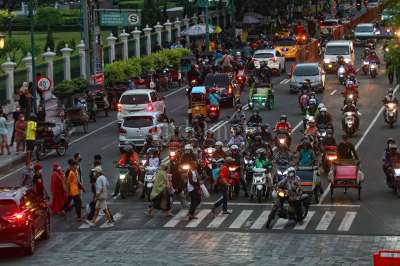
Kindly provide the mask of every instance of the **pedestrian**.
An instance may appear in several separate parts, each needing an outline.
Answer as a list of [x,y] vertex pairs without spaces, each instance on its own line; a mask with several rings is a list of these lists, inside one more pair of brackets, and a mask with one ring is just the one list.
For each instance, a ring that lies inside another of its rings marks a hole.
[[109,183],[107,179],[103,174],[103,172],[101,166],[98,166],[93,169],[92,169],[95,174],[96,182],[96,193],[95,202],[96,200],[95,212],[92,220],[86,220],[86,221],[90,226],[94,226],[95,222],[100,210],[104,212],[106,217],[108,221],[107,222],[103,227],[113,227],[114,223],[111,215],[107,206],[107,202],[108,192]]
[[46,120],[46,111],[45,109],[44,102],[41,101],[38,108],[37,117],[37,121],[40,122],[45,122]]
[[43,181],[42,171],[43,167],[38,162],[34,167],[34,173],[33,177],[32,182],[33,189],[39,197],[43,199],[47,199],[48,197],[48,195],[45,189]]
[[28,88],[25,94],[26,101],[25,112],[25,116],[28,117],[29,117],[32,111],[33,99],[33,83],[31,82],[28,83]]
[[27,165],[31,163],[32,159],[32,153],[34,149],[35,145],[36,137],[37,124],[35,115],[31,115],[28,122],[27,121],[26,130],[26,136],[25,136],[27,152],[26,157],[26,163]]
[[12,147],[14,143],[15,137],[15,132],[16,124],[19,119],[21,112],[20,107],[16,107],[16,109],[13,113],[12,115],[14,123],[13,124],[13,129],[10,145]]
[[23,85],[20,87],[18,92],[17,93],[18,102],[22,112],[24,113],[26,117],[29,117],[29,113],[26,112],[27,102],[27,96],[29,88],[28,87],[28,82],[23,82]]
[[33,177],[34,173],[33,171],[33,167],[32,163],[28,163],[30,164],[27,164],[22,172],[22,180],[21,185],[24,186],[31,186],[33,182]]
[[81,196],[81,191],[85,192],[83,186],[79,183],[77,169],[77,162],[73,161],[71,164],[71,167],[68,173],[67,179],[66,182],[66,186],[68,197],[68,198],[64,205],[62,209],[62,213],[60,214],[65,214],[65,212],[69,207],[69,206],[72,201],[74,202],[74,206],[76,213],[78,222],[84,221],[83,220],[81,210],[82,203]]
[[82,160],[80,153],[75,153],[73,157],[73,160],[78,163],[77,169],[78,175],[78,179],[81,184],[83,184],[82,175],[81,164],[80,164]]
[[164,210],[166,217],[173,217],[172,210],[171,193],[173,193],[172,185],[167,172],[169,167],[163,164],[162,164],[156,174],[153,188],[150,196],[151,204],[148,209],[147,215],[150,217],[154,217],[154,209]]
[[16,154],[19,154],[19,152],[25,152],[25,136],[26,124],[24,115],[21,113],[20,112],[18,119],[15,124],[15,134],[16,150]]
[[97,180],[96,174],[93,169],[97,169],[95,168],[99,166],[101,167],[102,163],[101,161],[102,159],[101,155],[98,154],[94,156],[93,168],[90,170],[89,175],[90,182],[91,186],[91,190],[93,195],[91,202],[89,204],[89,212],[87,218],[87,220],[92,220],[95,213],[96,199],[96,178]]
[[0,106],[0,155],[3,155],[4,153],[4,149],[6,150],[8,155],[10,155],[10,151],[8,143],[8,134],[7,117],[4,113],[2,108]]
[[226,159],[226,163],[221,166],[219,170],[219,177],[217,181],[218,189],[218,191],[222,194],[220,198],[215,202],[213,208],[212,207],[212,212],[215,216],[216,212],[216,208],[218,208],[221,204],[222,206],[223,214],[231,214],[231,211],[228,210],[228,194],[229,180],[228,182],[229,176],[229,171],[228,164],[232,163],[234,162],[233,158],[229,157]]
[[188,171],[188,175],[187,190],[190,196],[190,206],[188,214],[188,218],[189,220],[196,219],[195,212],[197,208],[201,201],[201,192],[199,176],[196,165],[192,163],[191,170]]
[[65,176],[62,170],[62,166],[57,162],[53,164],[53,172],[51,178],[51,185],[52,201],[50,205],[51,210],[55,214],[60,214],[61,210],[68,198],[67,196],[66,189]]

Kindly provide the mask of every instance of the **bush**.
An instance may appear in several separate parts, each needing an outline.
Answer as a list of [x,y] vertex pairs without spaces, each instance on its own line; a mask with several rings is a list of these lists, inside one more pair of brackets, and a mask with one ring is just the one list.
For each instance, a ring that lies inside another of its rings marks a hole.
[[87,80],[82,78],[75,78],[77,79],[69,80],[64,80],[56,85],[54,89],[54,92],[56,96],[66,96],[74,94],[81,93],[87,88],[88,84],[89,84]]

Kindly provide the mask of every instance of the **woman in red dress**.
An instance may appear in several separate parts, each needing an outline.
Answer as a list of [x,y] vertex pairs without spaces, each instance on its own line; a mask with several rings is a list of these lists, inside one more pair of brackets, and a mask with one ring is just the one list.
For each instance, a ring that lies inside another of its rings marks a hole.
[[65,177],[61,167],[59,163],[54,163],[53,166],[53,173],[51,177],[51,186],[52,198],[52,202],[50,206],[54,214],[59,214],[67,199],[67,195],[65,185]]

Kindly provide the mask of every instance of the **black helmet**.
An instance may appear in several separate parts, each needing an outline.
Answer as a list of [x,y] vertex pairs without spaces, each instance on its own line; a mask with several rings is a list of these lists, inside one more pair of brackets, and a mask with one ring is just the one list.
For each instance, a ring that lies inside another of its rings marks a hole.
[[284,120],[286,123],[287,119],[287,115],[281,115],[280,117],[280,121]]
[[148,135],[147,133],[146,138],[147,143],[149,141],[153,141],[153,136],[149,134]]
[[397,142],[392,138],[388,138],[386,142],[386,143],[389,147],[390,144],[394,144]]

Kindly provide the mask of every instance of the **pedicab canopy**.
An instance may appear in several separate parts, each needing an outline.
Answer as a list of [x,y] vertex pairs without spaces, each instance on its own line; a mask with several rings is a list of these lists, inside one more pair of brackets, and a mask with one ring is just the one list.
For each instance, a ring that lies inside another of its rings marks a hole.
[[205,86],[195,86],[197,87],[193,87],[191,93],[194,94],[206,94],[206,90]]

